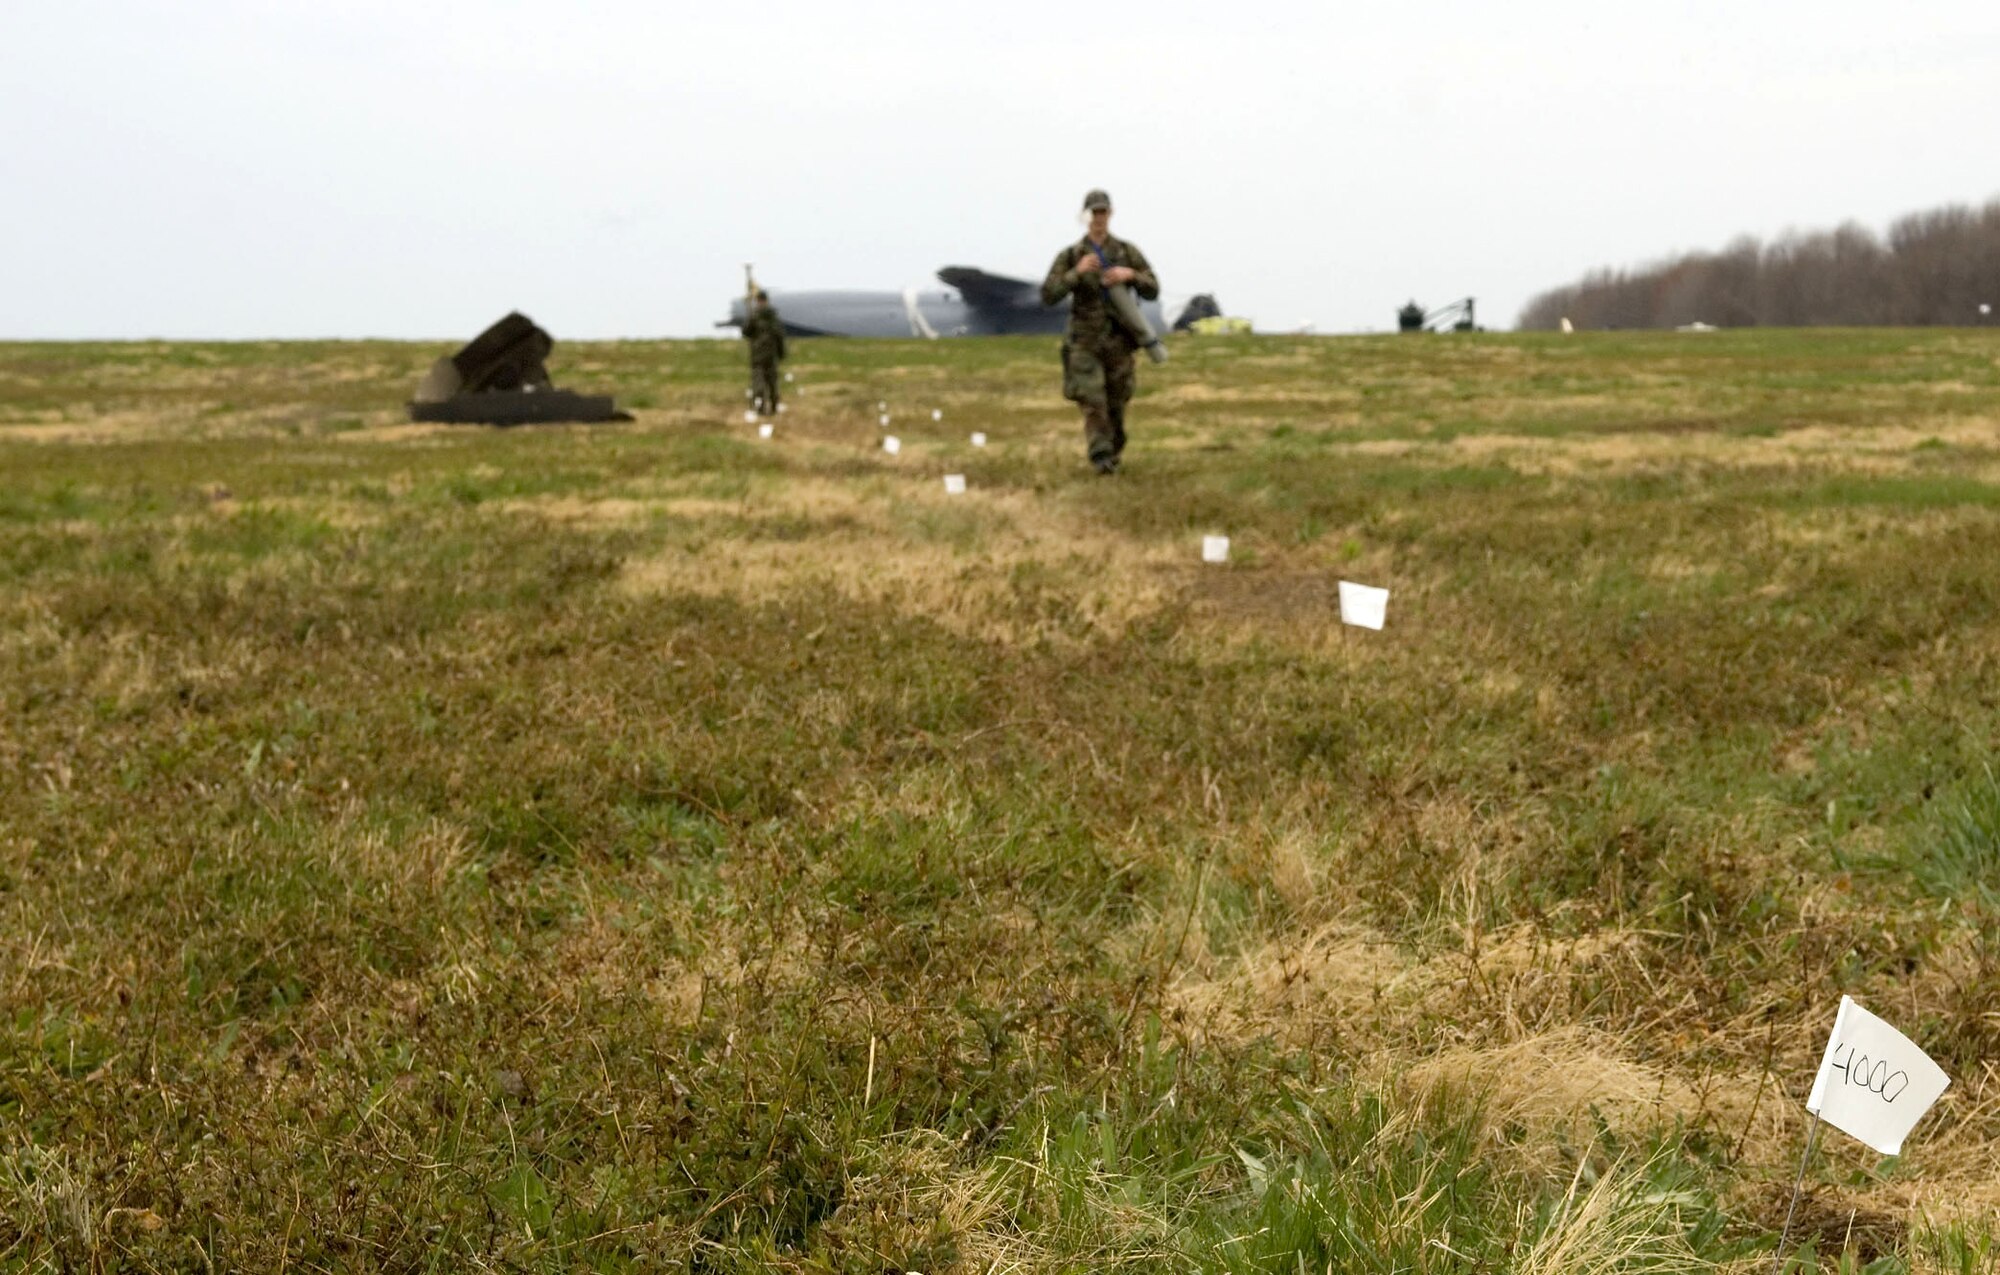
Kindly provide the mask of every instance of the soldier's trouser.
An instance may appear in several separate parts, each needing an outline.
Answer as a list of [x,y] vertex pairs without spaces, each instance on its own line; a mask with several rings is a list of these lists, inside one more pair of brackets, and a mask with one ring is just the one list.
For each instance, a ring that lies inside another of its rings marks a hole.
[[751,388],[756,410],[767,415],[776,413],[779,402],[779,384],[778,365],[776,360],[752,360]]
[[1084,414],[1084,429],[1089,459],[1096,461],[1118,457],[1126,445],[1125,412],[1136,387],[1136,371],[1132,351],[1123,348],[1095,349],[1080,345],[1065,346],[1064,395],[1080,405]]

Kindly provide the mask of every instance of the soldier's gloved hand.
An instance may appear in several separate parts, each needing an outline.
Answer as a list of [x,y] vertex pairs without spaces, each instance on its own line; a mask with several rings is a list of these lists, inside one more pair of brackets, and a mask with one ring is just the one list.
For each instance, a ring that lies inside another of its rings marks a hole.
[[1103,273],[1103,282],[1108,285],[1116,285],[1129,282],[1136,277],[1136,273],[1132,268],[1124,266],[1112,266]]
[[1079,259],[1075,268],[1079,274],[1097,273],[1101,267],[1101,263],[1095,255],[1087,254]]

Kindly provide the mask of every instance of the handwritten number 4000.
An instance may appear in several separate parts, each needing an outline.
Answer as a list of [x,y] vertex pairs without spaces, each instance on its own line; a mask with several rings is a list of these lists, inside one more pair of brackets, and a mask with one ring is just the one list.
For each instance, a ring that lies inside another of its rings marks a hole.
[[1866,1054],[1855,1055],[1853,1045],[1838,1045],[1835,1050],[1835,1057],[1830,1069],[1843,1073],[1847,1084],[1863,1087],[1880,1096],[1888,1103],[1893,1103],[1911,1081],[1906,1071],[1899,1070],[1891,1071],[1889,1063],[1882,1060],[1871,1061]]

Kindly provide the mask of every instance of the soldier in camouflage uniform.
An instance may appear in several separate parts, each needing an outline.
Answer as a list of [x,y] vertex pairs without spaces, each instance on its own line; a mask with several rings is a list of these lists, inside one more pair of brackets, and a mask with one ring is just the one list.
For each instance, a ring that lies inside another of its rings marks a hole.
[[1105,191],[1093,190],[1083,199],[1089,227],[1083,238],[1058,252],[1040,292],[1044,305],[1057,305],[1066,295],[1072,302],[1063,348],[1063,394],[1082,408],[1089,460],[1100,475],[1117,473],[1126,440],[1125,411],[1135,388],[1134,353],[1140,342],[1114,315],[1106,301],[1106,288],[1128,282],[1144,300],[1157,300],[1160,283],[1137,246],[1109,235],[1111,203]]
[[752,394],[756,411],[763,415],[773,415],[778,411],[779,397],[778,364],[786,355],[783,325],[765,293],[761,289],[756,292],[741,332],[749,343]]

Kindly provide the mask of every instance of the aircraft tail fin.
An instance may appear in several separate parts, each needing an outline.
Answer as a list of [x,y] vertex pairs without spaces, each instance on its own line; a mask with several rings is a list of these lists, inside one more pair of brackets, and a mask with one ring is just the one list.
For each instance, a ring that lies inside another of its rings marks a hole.
[[946,285],[959,291],[970,304],[1028,305],[1038,300],[1038,285],[1029,281],[992,274],[975,267],[949,266],[937,271],[937,278]]

